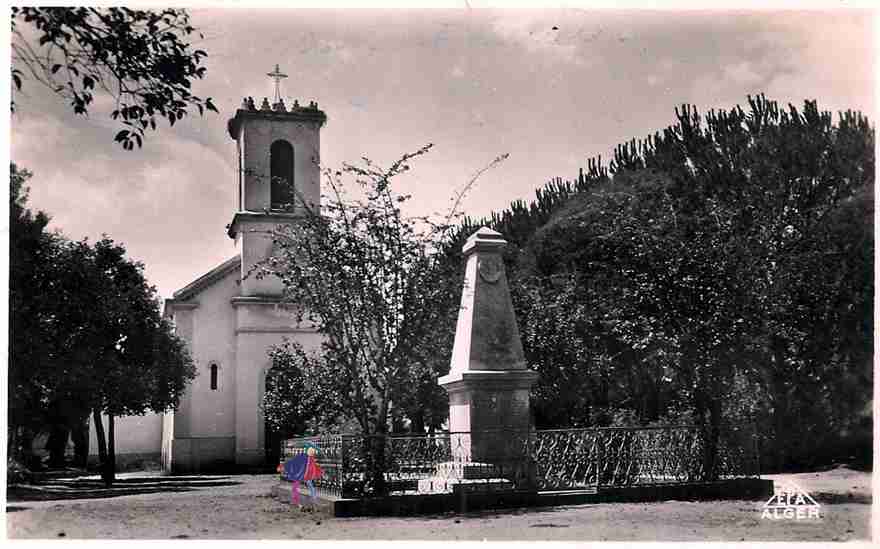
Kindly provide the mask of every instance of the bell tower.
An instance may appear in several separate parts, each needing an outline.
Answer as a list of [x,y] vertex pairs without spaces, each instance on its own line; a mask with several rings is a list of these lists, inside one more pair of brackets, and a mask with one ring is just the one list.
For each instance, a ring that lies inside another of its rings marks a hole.
[[234,365],[229,410],[234,426],[234,463],[243,466],[262,465],[277,445],[276,434],[266,427],[261,407],[267,373],[271,366],[267,351],[286,337],[292,337],[310,349],[320,344],[313,326],[299,322],[292,310],[296,305],[282,303],[283,281],[275,276],[257,277],[251,270],[274,252],[271,231],[279,225],[297,226],[310,211],[315,212],[320,206],[320,131],[327,119],[314,100],[303,106],[297,100],[286,106],[277,87],[284,76],[277,65],[268,76],[276,80],[274,103],[265,98],[257,105],[251,97],[245,98],[228,125],[228,131],[237,148],[237,207],[228,229],[229,236],[235,240],[241,256],[239,283],[232,298],[234,345],[228,346]]
[[306,213],[306,209],[318,209],[320,202],[320,131],[328,118],[313,100],[305,107],[295,100],[292,105],[285,105],[277,85],[284,76],[276,65],[274,72],[267,75],[276,79],[275,101],[272,105],[265,97],[258,108],[252,97],[245,98],[233,118],[228,121],[228,132],[237,145],[238,178],[237,209],[228,228],[228,235],[235,240],[241,254],[241,296],[268,297],[281,295],[281,281],[270,276],[260,279],[247,275],[255,264],[269,256],[272,251],[272,239],[267,233],[279,224],[294,223]]

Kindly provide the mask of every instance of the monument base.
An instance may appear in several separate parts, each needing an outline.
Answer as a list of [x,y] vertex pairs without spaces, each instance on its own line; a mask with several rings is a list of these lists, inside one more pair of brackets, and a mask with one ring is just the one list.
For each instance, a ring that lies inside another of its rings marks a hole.
[[501,477],[501,468],[489,463],[449,461],[440,463],[435,467],[435,474],[431,477],[418,480],[418,494],[464,493],[475,493],[492,492],[502,490],[513,490],[515,486],[513,480]]
[[529,390],[539,375],[531,370],[499,370],[495,371],[472,371],[454,372],[440,380],[449,395],[450,405],[449,426],[451,451],[454,460],[452,464],[439,464],[437,477],[467,478],[476,475],[486,478],[506,479],[518,489],[533,489],[536,485],[532,454],[534,440],[529,425]]
[[463,462],[461,461],[448,461],[439,463],[435,466],[436,476],[451,479],[483,479],[503,476],[498,474],[499,468],[490,463]]
[[430,477],[430,478],[418,480],[417,494],[438,494],[451,493],[455,494],[466,493],[479,493],[514,490],[514,483],[508,479],[500,478],[478,479],[455,479],[443,477]]

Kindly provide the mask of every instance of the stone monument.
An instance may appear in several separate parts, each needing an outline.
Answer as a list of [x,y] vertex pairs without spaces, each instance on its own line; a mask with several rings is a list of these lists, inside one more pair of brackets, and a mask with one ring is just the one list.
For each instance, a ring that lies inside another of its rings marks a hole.
[[534,468],[529,449],[530,420],[529,391],[539,374],[527,368],[503,264],[502,253],[507,244],[500,233],[484,227],[469,237],[463,248],[466,264],[465,277],[449,373],[437,381],[450,394],[449,429],[453,460],[438,466],[435,478],[420,482],[419,491],[452,491],[456,485],[467,484],[472,491],[484,487],[530,489],[534,488]]

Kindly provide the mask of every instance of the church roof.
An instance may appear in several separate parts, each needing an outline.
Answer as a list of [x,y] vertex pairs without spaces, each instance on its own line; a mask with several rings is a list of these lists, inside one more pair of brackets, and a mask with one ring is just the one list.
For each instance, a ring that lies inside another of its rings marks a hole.
[[239,269],[241,264],[241,255],[236,255],[195,280],[173,294],[173,301],[185,301],[192,298],[204,289],[208,287],[232,272]]

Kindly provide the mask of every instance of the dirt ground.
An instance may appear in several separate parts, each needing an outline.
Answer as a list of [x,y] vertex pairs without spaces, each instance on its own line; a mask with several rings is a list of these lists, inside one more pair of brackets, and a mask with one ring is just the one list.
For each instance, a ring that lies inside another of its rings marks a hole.
[[[398,518],[332,518],[324,512],[304,512],[276,500],[269,494],[276,483],[275,475],[195,477],[155,483],[144,475],[121,475],[130,484],[128,494],[109,497],[98,489],[90,493],[83,481],[72,494],[77,498],[85,494],[93,499],[55,499],[33,502],[34,497],[65,497],[51,494],[37,495],[13,491],[7,504],[7,534],[9,538],[54,539],[247,539],[451,540],[706,541],[841,541],[870,539],[871,501],[871,474],[840,468],[825,472],[767,476],[777,481],[791,482],[810,493],[821,506],[821,519],[761,519],[763,501],[666,502],[638,504],[599,504],[464,514]],[[73,486],[61,484],[60,491]]]

